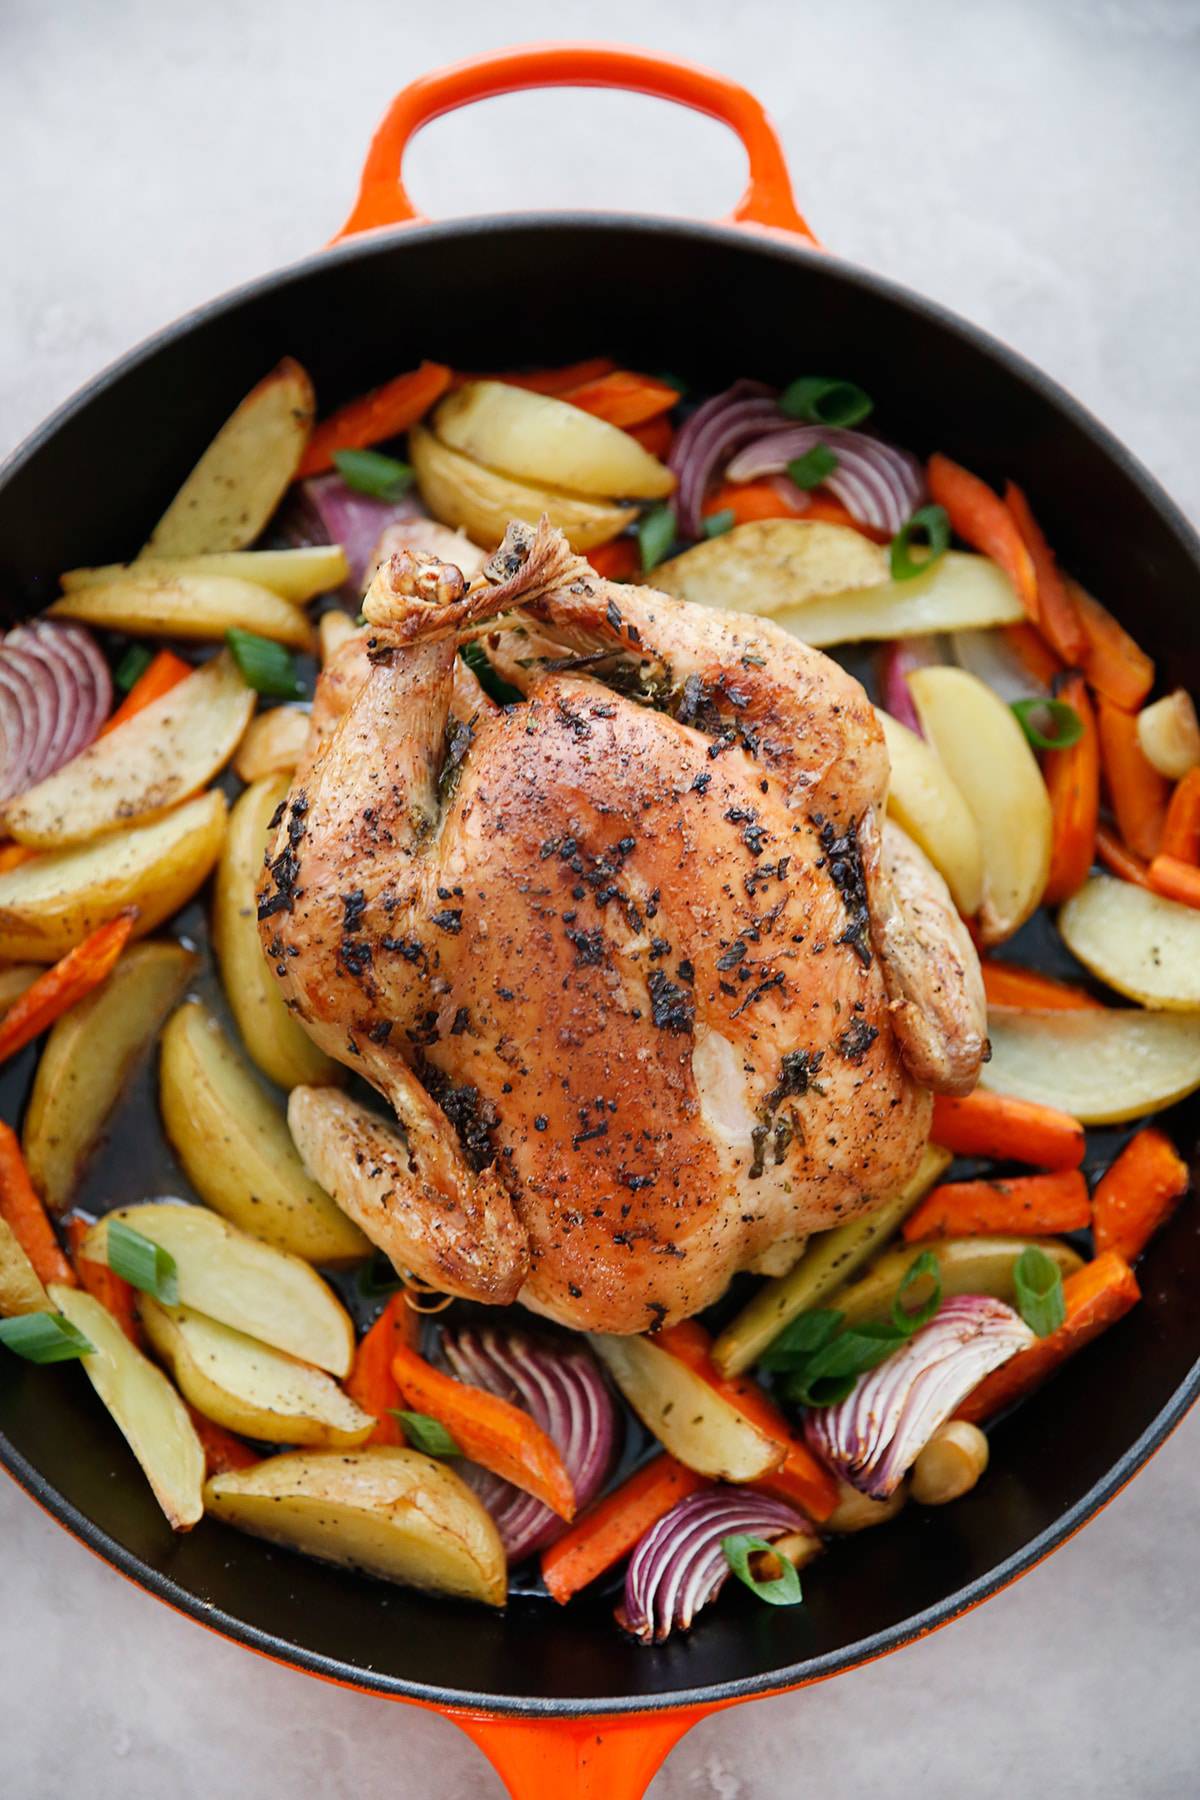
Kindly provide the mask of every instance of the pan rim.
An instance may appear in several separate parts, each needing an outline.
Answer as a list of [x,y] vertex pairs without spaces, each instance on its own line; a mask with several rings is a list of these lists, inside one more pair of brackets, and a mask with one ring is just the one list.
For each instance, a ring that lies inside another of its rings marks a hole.
[[[949,1623],[1025,1574],[1083,1526],[1136,1475],[1200,1396],[1200,1356],[1166,1403],[1106,1473],[1057,1520],[983,1575],[918,1614],[842,1648],[761,1674],[655,1695],[536,1698],[446,1688],[384,1675],[289,1643],[199,1599],[119,1544],[63,1496],[6,1437],[0,1434],[0,1464],[60,1524],[136,1585],[228,1639],[306,1673],[388,1698],[509,1718],[601,1718],[711,1707],[815,1682],[861,1665]],[[1067,417],[1132,482],[1176,539],[1200,577],[1200,535],[1154,475],[1090,409],[1017,350],[952,310],[883,275],[788,238],[730,225],[611,211],[536,211],[474,216],[368,232],[261,274],[197,306],[136,344],[83,383],[0,462],[0,490],[79,413],[129,371],[205,322],[322,267],[390,253],[399,245],[524,231],[595,230],[598,234],[634,231],[709,242],[764,258],[818,269],[931,322],[983,352]]]

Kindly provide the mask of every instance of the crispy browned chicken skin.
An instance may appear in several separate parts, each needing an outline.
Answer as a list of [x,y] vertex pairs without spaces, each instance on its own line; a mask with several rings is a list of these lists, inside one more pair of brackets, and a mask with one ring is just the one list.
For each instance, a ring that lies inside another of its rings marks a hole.
[[[890,1195],[913,1172],[929,1132],[930,1088],[961,1093],[974,1085],[984,1046],[985,1015],[977,959],[937,874],[882,815],[889,772],[883,739],[863,688],[831,661],[764,620],[711,612],[643,588],[605,583],[545,522],[535,531],[517,524],[470,588],[456,567],[401,550],[377,571],[364,605],[369,627],[346,645],[320,680],[309,749],[283,812],[259,900],[263,941],[290,1004],[316,1041],[387,1097],[401,1130],[334,1090],[296,1089],[288,1115],[305,1164],[396,1263],[446,1291],[500,1303],[513,1299],[578,1328],[634,1333],[688,1316],[716,1298],[737,1269],[786,1264],[806,1234],[847,1219]],[[484,634],[492,662],[525,696],[507,710],[492,704],[458,656],[460,643]]]

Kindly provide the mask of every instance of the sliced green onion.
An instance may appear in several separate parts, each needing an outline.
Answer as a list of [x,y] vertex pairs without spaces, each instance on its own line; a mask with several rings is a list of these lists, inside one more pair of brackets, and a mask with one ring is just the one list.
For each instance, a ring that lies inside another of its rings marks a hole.
[[133,644],[125,652],[118,664],[114,673],[114,684],[123,692],[127,692],[132,688],[149,666],[153,658],[153,654],[145,645]]
[[412,484],[415,475],[410,465],[373,450],[349,449],[333,453],[333,463],[347,486],[356,491],[384,501],[396,501],[402,498]]
[[[1010,705],[1031,745],[1038,750],[1059,750],[1071,747],[1083,736],[1083,723],[1079,715],[1071,705],[1063,700],[1035,698],[1013,701]],[[1045,732],[1033,722],[1037,715],[1048,717],[1051,727],[1050,733]]]
[[794,1372],[832,1339],[844,1321],[844,1315],[838,1311],[814,1309],[800,1314],[774,1338],[758,1362],[766,1371]]
[[666,558],[675,541],[677,528],[674,510],[671,506],[664,504],[654,507],[642,515],[636,527],[643,572],[647,573]]
[[661,371],[653,378],[665,385],[674,388],[681,397],[686,396],[689,390],[689,384],[681,378],[667,371]]
[[135,1287],[150,1294],[162,1304],[172,1306],[178,1303],[178,1278],[176,1261],[169,1252],[120,1220],[109,1220],[106,1233],[106,1251],[108,1266],[113,1272]]
[[60,1314],[34,1312],[0,1320],[0,1343],[19,1356],[35,1364],[47,1364],[74,1359],[94,1353],[94,1346],[75,1325]]
[[1014,1268],[1014,1286],[1018,1309],[1023,1319],[1039,1337],[1047,1337],[1064,1323],[1066,1312],[1062,1273],[1058,1265],[1040,1249],[1031,1245],[1026,1248],[1017,1259]]
[[774,1606],[798,1604],[803,1598],[798,1571],[786,1557],[779,1555],[776,1559],[781,1566],[781,1574],[773,1579],[765,1581],[755,1576],[750,1567],[750,1556],[759,1553],[776,1554],[771,1544],[760,1537],[744,1533],[728,1535],[722,1539],[722,1550],[731,1572],[763,1602]]
[[[935,1255],[930,1251],[924,1251],[914,1261],[904,1275],[892,1304],[891,1319],[897,1330],[909,1336],[933,1319],[941,1305],[942,1289],[940,1266]],[[926,1300],[910,1311],[904,1301],[911,1287],[927,1277],[933,1284]]]
[[239,669],[246,682],[260,694],[266,697],[289,699],[303,698],[303,690],[298,682],[294,658],[286,647],[271,640],[235,627],[226,631],[226,640]]
[[786,1399],[811,1407],[829,1406],[845,1398],[861,1375],[878,1366],[906,1341],[908,1333],[889,1322],[869,1323],[843,1330],[812,1356],[802,1369],[784,1380],[782,1391]]
[[453,1437],[441,1422],[430,1416],[418,1412],[389,1409],[400,1422],[411,1445],[426,1454],[437,1457],[461,1456],[462,1452]]
[[709,538],[714,538],[724,534],[732,528],[736,521],[736,515],[732,509],[724,509],[705,518],[703,525],[705,536]]
[[[939,560],[948,548],[951,536],[948,513],[941,505],[931,504],[917,509],[892,541],[890,548],[890,571],[894,581],[908,580],[923,573]],[[922,555],[914,557],[911,552],[914,531],[923,531],[927,536]]]
[[867,418],[873,409],[873,402],[860,386],[852,382],[822,377],[804,377],[794,381],[783,391],[779,401],[780,408],[787,416],[808,422],[839,428],[851,428]]
[[804,490],[811,490],[821,485],[838,466],[838,456],[825,444],[816,444],[802,456],[788,463],[787,472],[795,484]]

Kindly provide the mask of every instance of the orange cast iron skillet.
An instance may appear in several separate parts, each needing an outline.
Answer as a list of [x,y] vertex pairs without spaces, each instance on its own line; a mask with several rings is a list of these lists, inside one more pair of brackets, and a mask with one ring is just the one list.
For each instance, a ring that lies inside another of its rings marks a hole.
[[[125,358],[67,404],[0,471],[0,593],[9,622],[47,602],[61,568],[127,557],[236,400],[286,351],[311,369],[324,410],[427,356],[467,369],[551,363],[602,352],[649,369],[668,368],[711,392],[742,374],[778,381],[812,370],[848,375],[868,389],[889,435],[922,453],[941,447],[990,479],[1019,478],[1064,563],[1131,624],[1169,683],[1200,689],[1200,638],[1186,624],[1200,596],[1200,543],[1170,501],[1120,445],[1060,389],[1010,351],[923,299],[821,252],[795,206],[778,140],[748,92],[708,72],[648,54],[605,47],[554,46],[504,51],[418,80],[395,100],[372,145],[356,203],[334,247],[198,310]],[[122,1441],[77,1370],[5,1362],[0,1389],[0,1457],[31,1494],[102,1557],[153,1593],[238,1642],[323,1678],[445,1710],[469,1731],[518,1795],[633,1800],[682,1731],[712,1708],[819,1680],[909,1642],[987,1598],[1049,1553],[1123,1486],[1183,1415],[1200,1385],[1200,1240],[1186,1207],[1152,1245],[1141,1269],[1144,1303],[996,1430],[991,1469],[970,1497],[931,1516],[913,1508],[892,1525],[837,1546],[808,1576],[803,1607],[766,1609],[742,1593],[723,1596],[690,1636],[649,1651],[626,1640],[611,1623],[611,1594],[562,1608],[532,1595],[515,1597],[502,1617],[360,1579],[208,1523],[174,1539]],[[708,225],[621,215],[530,214],[429,224],[414,210],[399,179],[406,142],[427,121],[469,102],[526,88],[618,87],[679,102],[729,124],[748,152],[750,181],[730,220]],[[190,1190],[153,1133],[122,1130],[94,1168],[84,1204]],[[0,1111],[16,1120],[33,1070],[31,1050],[2,1072]],[[1034,923],[1020,956],[1065,973],[1062,949]],[[1195,1103],[1168,1122],[1190,1151],[1198,1135]],[[123,1118],[154,1106],[150,1071]],[[1119,1133],[1093,1143],[1102,1165]]]

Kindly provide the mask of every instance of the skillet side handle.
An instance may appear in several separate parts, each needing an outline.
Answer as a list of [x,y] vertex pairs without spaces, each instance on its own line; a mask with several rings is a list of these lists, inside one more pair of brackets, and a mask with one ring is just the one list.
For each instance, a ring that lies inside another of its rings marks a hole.
[[706,1713],[704,1708],[676,1710],[594,1719],[520,1718],[453,1712],[447,1714],[469,1735],[498,1772],[512,1800],[642,1800],[648,1785],[677,1741]]
[[484,55],[421,76],[397,95],[374,136],[365,162],[356,204],[333,243],[357,233],[381,227],[428,222],[411,201],[403,184],[402,161],[409,140],[427,123],[474,101],[525,90],[553,87],[599,87],[635,92],[675,102],[724,122],[738,135],[747,153],[750,180],[727,222],[796,236],[814,247],[820,246],[796,206],[780,140],[763,107],[747,89],[703,67],[643,51],[607,45],[545,44],[515,47]]

